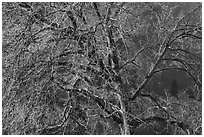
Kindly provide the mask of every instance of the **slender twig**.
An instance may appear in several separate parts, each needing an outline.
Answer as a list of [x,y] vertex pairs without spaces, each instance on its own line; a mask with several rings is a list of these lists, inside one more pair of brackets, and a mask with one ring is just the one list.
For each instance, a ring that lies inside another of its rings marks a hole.
[[203,5],[199,4],[199,6],[198,6],[187,14],[183,16],[183,17],[179,19],[174,29],[172,30],[176,30],[182,21],[188,16],[193,13]]
[[193,56],[199,59],[200,60],[202,60],[202,58],[198,56],[196,55],[198,54],[195,54],[186,50],[178,48],[174,49],[175,48],[169,48],[170,51],[180,51]]
[[[134,57],[131,59],[125,62],[120,68],[121,69],[130,63],[134,62],[139,55],[139,54],[148,49],[154,48],[151,46],[147,47],[144,47],[136,53]],[[138,67],[140,66],[138,65],[137,65]]]

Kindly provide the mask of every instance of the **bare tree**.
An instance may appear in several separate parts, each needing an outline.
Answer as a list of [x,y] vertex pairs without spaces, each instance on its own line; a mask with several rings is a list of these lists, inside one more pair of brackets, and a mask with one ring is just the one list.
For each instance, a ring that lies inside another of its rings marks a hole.
[[[126,134],[201,134],[201,89],[202,83],[201,79],[202,61],[201,55],[202,35],[201,10],[201,3],[131,3],[119,2],[101,3],[97,2],[89,3],[78,2],[44,3],[27,2],[13,3],[2,3],[3,39],[2,49],[3,61],[2,71],[3,75],[2,122],[3,134]],[[193,89],[192,93],[193,99],[186,96],[189,88]]]

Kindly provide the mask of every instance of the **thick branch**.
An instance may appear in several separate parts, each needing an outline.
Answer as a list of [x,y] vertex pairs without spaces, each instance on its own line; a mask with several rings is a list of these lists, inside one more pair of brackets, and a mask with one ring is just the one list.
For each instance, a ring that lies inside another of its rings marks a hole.
[[93,2],[94,9],[97,14],[98,17],[101,22],[101,20],[102,18],[100,13],[96,2]]
[[[166,44],[164,50],[160,53],[158,58],[157,59],[153,67],[151,68],[149,73],[145,79],[142,83],[137,89],[133,95],[130,99],[130,100],[134,100],[141,92],[142,90],[150,80],[152,76],[153,75],[155,70],[160,62],[161,59],[165,54],[169,46],[169,44]],[[160,45],[164,45],[165,41],[166,43],[167,38],[166,36],[162,44]]]
[[103,110],[109,115],[110,115],[117,124],[123,124],[123,120],[118,115],[117,116],[115,112],[116,108],[112,105],[107,102],[103,99],[91,93],[87,90],[83,89],[67,89],[60,85],[62,84],[55,82],[61,89],[67,91],[65,92],[70,92],[81,93],[93,100],[97,103],[99,107]]
[[124,133],[125,135],[129,135],[130,133],[129,134],[129,129],[127,121],[126,113],[125,108],[125,106],[120,95],[118,93],[117,95],[120,103],[121,109],[120,108],[123,120],[123,127]]

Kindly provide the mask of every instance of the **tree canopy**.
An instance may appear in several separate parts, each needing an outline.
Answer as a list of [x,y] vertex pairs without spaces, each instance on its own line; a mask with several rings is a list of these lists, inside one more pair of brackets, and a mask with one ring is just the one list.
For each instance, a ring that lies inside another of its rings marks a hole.
[[2,114],[2,126],[3,134],[18,134],[73,135],[78,134],[82,135],[136,134],[201,134],[202,112],[202,24],[201,3],[181,3],[139,2],[135,3],[117,2],[23,2],[2,2],[2,9]]

